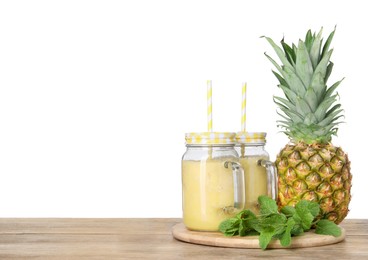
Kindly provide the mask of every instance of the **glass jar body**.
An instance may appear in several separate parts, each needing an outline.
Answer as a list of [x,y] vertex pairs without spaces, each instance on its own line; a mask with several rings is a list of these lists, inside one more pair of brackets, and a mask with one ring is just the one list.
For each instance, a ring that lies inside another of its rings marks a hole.
[[269,160],[269,155],[265,149],[265,143],[241,143],[236,145],[236,150],[239,155],[239,161],[244,170],[245,184],[245,208],[253,211],[259,213],[258,198],[261,195],[270,195],[269,186],[269,174],[266,168],[262,166],[259,162],[262,160],[267,161]]
[[[182,159],[182,192],[183,222],[188,229],[202,231],[217,231],[220,223],[229,217],[233,217],[236,212],[233,207],[234,203],[234,182],[236,182],[233,171],[230,167],[225,167],[226,162],[237,163],[239,160],[238,155],[233,145],[187,145],[187,149]],[[243,185],[240,189],[244,189]]]

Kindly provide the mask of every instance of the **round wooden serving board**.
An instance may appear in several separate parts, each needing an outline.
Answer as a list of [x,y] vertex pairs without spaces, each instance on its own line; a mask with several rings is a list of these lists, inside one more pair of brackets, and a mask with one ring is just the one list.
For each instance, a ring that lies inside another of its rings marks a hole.
[[[195,244],[207,245],[212,246],[222,247],[243,248],[260,248],[259,245],[258,236],[249,236],[241,237],[237,236],[233,237],[225,237],[222,233],[218,232],[206,232],[192,231],[187,229],[182,222],[173,226],[172,231],[173,236],[177,239],[183,241]],[[298,248],[320,246],[332,244],[340,242],[345,239],[345,230],[341,228],[342,232],[341,236],[337,237],[326,235],[320,235],[316,234],[312,231],[307,232],[300,236],[292,237],[291,245],[286,248]],[[268,248],[283,248],[279,242],[279,240],[272,240],[268,246]]]

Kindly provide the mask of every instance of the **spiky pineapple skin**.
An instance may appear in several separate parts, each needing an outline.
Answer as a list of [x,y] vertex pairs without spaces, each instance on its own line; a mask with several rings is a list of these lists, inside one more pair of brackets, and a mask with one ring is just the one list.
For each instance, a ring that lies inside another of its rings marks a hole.
[[278,173],[278,203],[279,209],[287,205],[294,206],[299,201],[303,199],[318,202],[321,208],[321,215],[317,218],[326,218],[338,224],[345,218],[348,213],[348,208],[351,198],[352,175],[350,169],[350,162],[346,153],[340,147],[336,147],[331,144],[307,144],[299,141],[299,143],[286,145],[279,153],[275,162]]

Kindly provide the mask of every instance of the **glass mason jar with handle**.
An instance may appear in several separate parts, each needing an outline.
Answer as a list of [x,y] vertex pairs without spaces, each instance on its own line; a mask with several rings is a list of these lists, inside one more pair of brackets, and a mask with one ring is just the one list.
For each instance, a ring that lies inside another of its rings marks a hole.
[[186,145],[187,149],[182,158],[182,192],[183,222],[188,229],[200,231],[217,231],[220,223],[227,218],[233,217],[236,213],[244,208],[245,202],[244,177],[244,172],[239,163],[238,155],[234,148],[235,144],[235,133],[217,133],[206,132],[202,133],[186,133]]
[[276,169],[271,161],[269,161],[269,155],[265,149],[266,137],[266,133],[262,132],[248,133],[250,132],[238,132],[236,136],[236,150],[238,153],[240,158],[240,162],[245,172],[245,193],[246,199],[245,208],[253,211],[259,213],[258,200],[259,195],[266,195],[275,200],[277,195]]

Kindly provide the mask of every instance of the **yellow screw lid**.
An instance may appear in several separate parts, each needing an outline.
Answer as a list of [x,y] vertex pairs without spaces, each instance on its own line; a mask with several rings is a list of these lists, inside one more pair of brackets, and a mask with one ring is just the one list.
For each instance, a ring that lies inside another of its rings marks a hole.
[[198,144],[202,145],[209,144],[235,144],[235,139],[236,133],[228,132],[200,132],[198,133],[186,133],[185,136],[186,144]]
[[239,143],[265,143],[266,141],[266,132],[238,132],[236,135],[236,141]]

